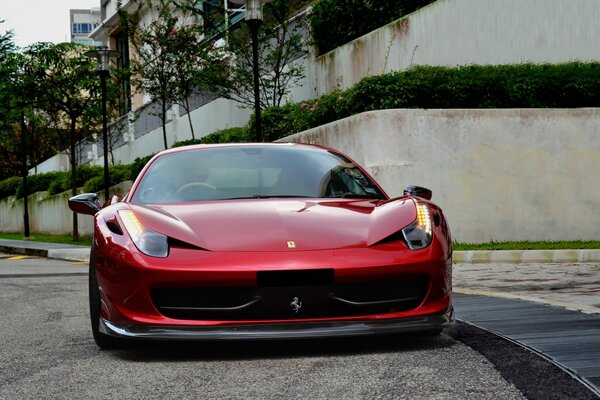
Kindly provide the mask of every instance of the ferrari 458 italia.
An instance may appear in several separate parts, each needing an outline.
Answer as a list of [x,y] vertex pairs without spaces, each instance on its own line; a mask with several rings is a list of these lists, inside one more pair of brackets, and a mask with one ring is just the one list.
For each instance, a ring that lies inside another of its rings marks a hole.
[[424,331],[436,333],[454,320],[451,299],[451,237],[442,209],[431,202],[431,190],[409,185],[403,196],[391,199],[362,167],[338,151],[309,144],[254,144],[202,145],[176,148],[159,153],[144,168],[123,200],[101,209],[96,194],[83,194],[68,200],[72,211],[94,215],[95,230],[90,260],[89,289],[91,323],[94,338],[99,347],[110,348],[133,339],[194,340],[307,338]]

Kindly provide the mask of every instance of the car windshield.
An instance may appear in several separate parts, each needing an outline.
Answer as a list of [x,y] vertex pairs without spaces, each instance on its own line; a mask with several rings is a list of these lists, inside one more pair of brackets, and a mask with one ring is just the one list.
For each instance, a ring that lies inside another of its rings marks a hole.
[[377,187],[356,165],[339,155],[324,149],[288,146],[241,146],[237,147],[219,147],[190,150],[166,154],[156,159],[144,174],[132,198],[132,203],[145,204],[153,204],[250,198],[277,198],[296,197],[319,198],[365,198],[386,199],[385,195]]

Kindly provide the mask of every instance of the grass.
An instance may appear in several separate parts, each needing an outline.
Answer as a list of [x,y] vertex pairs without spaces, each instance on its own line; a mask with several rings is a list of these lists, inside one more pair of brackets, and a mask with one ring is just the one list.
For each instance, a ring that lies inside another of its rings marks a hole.
[[[498,242],[492,241],[488,243],[463,243],[453,242],[453,249],[458,251],[469,250],[543,250],[566,249],[600,249],[600,241],[530,241],[508,242]],[[70,235],[52,235],[33,233],[29,240],[34,241],[66,244],[81,245],[87,246],[91,244],[91,237],[82,236],[79,241],[73,241]],[[23,240],[23,233],[4,233],[0,232],[0,239]]]
[[[44,242],[66,244],[88,246],[91,244],[91,237],[87,236],[80,236],[80,239],[77,241],[73,241],[71,235],[53,235],[37,233],[32,233],[28,241]],[[20,240],[24,240],[23,233],[6,233],[0,232],[0,239]]]
[[488,243],[473,244],[475,243],[453,243],[453,249],[458,251],[465,250],[551,250],[560,249],[564,250],[579,249],[600,249],[600,241],[530,241],[508,242],[498,242],[492,241]]

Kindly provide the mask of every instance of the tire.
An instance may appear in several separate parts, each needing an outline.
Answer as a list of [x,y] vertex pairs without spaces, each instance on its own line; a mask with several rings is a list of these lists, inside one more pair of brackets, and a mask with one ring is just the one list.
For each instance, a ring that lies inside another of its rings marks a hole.
[[89,269],[89,300],[90,316],[93,338],[97,345],[102,349],[107,350],[121,348],[125,347],[125,340],[117,338],[104,334],[99,331],[99,323],[101,303],[100,293],[96,275],[95,256],[94,246],[92,245],[90,256]]

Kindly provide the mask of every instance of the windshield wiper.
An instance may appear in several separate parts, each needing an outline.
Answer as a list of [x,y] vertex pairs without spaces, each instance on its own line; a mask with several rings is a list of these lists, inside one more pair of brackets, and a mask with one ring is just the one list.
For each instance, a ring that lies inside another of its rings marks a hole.
[[383,199],[383,197],[377,194],[358,194],[350,192],[348,192],[341,195],[333,196],[331,197],[335,198],[351,198],[370,199]]
[[230,200],[249,199],[258,199],[279,198],[311,198],[311,196],[297,195],[254,195],[250,196],[246,196],[238,197],[225,198],[221,200]]

